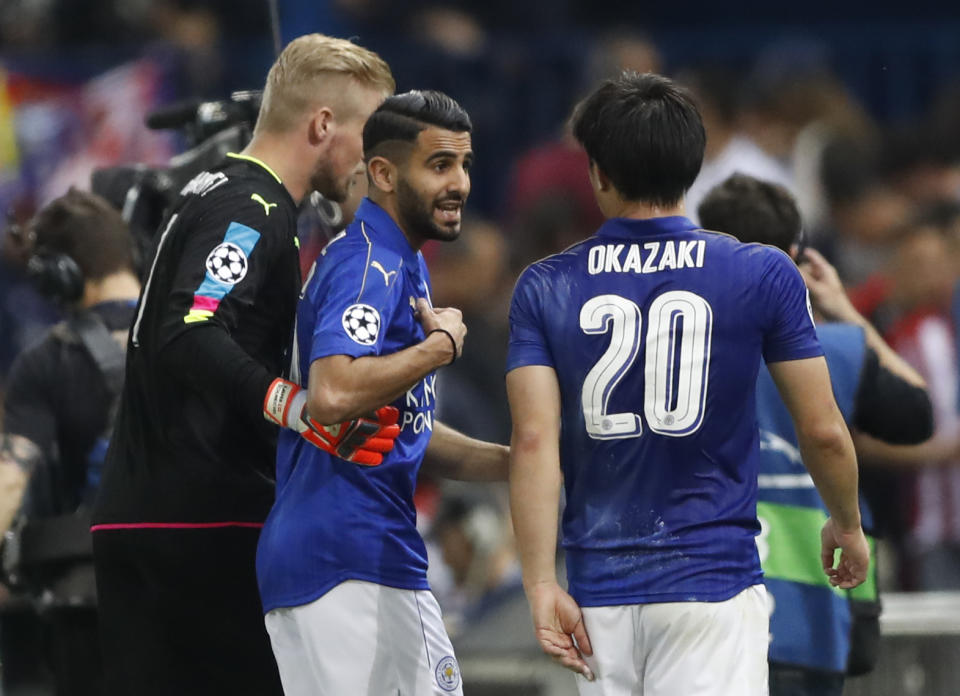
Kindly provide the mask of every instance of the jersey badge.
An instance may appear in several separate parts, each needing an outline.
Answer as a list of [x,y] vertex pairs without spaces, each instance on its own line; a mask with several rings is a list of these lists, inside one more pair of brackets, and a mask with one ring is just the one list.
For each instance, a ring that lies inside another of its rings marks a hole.
[[377,261],[375,260],[370,263],[370,266],[378,270],[384,277],[385,285],[389,286],[390,282],[390,278],[392,275],[396,275],[397,271],[388,271]]
[[358,344],[366,346],[372,345],[376,342],[379,332],[381,322],[379,313],[375,308],[369,305],[358,303],[347,308],[342,315],[342,325],[348,336]]
[[456,659],[452,656],[444,656],[437,664],[435,671],[435,677],[438,685],[443,691],[452,692],[456,690],[459,686],[461,681],[459,667]]
[[274,203],[269,203],[258,193],[253,193],[250,198],[256,202],[260,203],[263,206],[266,216],[269,216],[271,207],[277,207],[278,204]]
[[246,276],[248,268],[247,256],[241,247],[231,242],[222,242],[210,252],[206,260],[206,268],[209,277],[217,282],[229,285],[234,285],[238,283]]

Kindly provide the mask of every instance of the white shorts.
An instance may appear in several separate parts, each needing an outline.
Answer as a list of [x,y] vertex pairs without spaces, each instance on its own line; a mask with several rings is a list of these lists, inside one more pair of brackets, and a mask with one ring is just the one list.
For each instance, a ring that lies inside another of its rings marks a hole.
[[272,610],[264,617],[286,696],[462,696],[460,672],[435,599],[430,591],[402,590],[368,582],[350,580],[340,584],[314,602],[297,607]]
[[723,602],[682,602],[583,608],[584,623],[594,654],[586,660],[597,679],[592,683],[577,675],[580,696],[768,696],[767,658],[769,638],[769,612],[764,585],[756,585]]

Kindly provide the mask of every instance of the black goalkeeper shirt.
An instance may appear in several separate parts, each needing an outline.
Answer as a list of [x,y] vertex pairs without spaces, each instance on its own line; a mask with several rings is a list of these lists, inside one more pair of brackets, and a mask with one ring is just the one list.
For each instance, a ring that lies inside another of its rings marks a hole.
[[94,513],[94,529],[207,524],[262,523],[272,503],[276,429],[262,418],[262,401],[271,379],[285,370],[300,286],[299,258],[295,239],[297,207],[278,177],[263,162],[232,154],[221,167],[198,175],[183,190],[169,217],[161,227],[128,342],[124,391]]

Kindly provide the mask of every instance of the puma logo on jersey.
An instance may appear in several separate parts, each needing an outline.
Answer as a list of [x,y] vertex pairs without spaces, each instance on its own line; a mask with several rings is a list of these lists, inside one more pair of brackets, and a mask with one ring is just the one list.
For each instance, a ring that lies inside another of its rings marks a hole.
[[251,195],[251,199],[259,203],[263,206],[265,211],[265,215],[269,216],[271,207],[277,207],[277,203],[268,203],[259,193],[255,193]]
[[382,273],[385,281],[385,285],[389,286],[390,282],[390,276],[395,275],[398,271],[387,271],[378,261],[374,260],[370,265]]

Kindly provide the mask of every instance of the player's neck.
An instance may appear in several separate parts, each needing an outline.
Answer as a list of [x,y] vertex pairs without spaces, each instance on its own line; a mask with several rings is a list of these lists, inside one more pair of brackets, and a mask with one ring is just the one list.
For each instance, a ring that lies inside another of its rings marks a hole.
[[675,216],[686,216],[684,203],[682,199],[678,204],[670,206],[664,206],[642,202],[621,200],[614,201],[610,208],[607,218],[623,218],[639,220]]
[[401,224],[399,212],[396,203],[396,196],[384,195],[380,195],[377,191],[371,190],[368,197],[386,212],[403,234],[411,248],[415,251],[419,251],[426,241],[413,235]]
[[309,166],[311,158],[303,156],[302,144],[280,134],[257,133],[240,154],[257,160],[265,165],[278,177],[297,205],[308,192],[311,173]]
[[89,280],[85,282],[83,295],[80,303],[83,308],[89,308],[99,303],[115,300],[136,300],[140,293],[140,283],[134,274],[128,271],[120,271],[97,280]]

